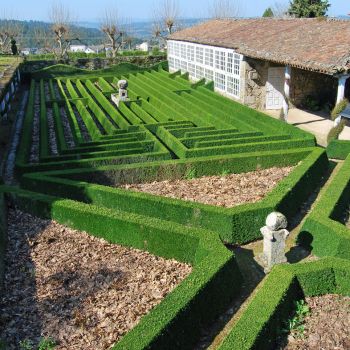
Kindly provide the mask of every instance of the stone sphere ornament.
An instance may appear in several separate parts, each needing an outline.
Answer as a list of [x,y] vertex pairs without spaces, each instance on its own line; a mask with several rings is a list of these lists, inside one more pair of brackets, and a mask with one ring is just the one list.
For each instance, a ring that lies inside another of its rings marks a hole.
[[286,229],[288,224],[287,219],[282,213],[278,212],[271,212],[267,217],[265,222],[266,226],[270,228],[271,230],[276,231],[274,230]]
[[271,270],[274,265],[283,263],[287,262],[285,254],[285,242],[290,232],[286,230],[288,223],[286,217],[282,213],[276,212],[271,212],[267,217],[265,222],[266,226],[262,227],[260,231],[263,236],[263,252],[261,258],[264,266],[264,270],[267,274]]
[[118,88],[121,89],[126,89],[128,88],[128,84],[127,80],[119,80],[118,83]]

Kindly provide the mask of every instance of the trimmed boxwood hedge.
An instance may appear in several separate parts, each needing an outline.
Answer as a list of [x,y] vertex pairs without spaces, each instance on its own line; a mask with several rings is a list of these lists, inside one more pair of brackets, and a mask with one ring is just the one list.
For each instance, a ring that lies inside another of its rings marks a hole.
[[345,159],[350,153],[350,141],[342,140],[332,140],[329,144],[327,148],[327,153],[329,158],[340,159]]
[[143,317],[136,327],[124,336],[120,342],[115,345],[114,349],[191,349],[200,336],[202,326],[210,323],[230,304],[239,291],[242,279],[237,264],[233,255],[222,243],[217,234],[203,229],[191,228],[175,223],[117,210],[113,210],[60,198],[3,186],[0,191],[8,193],[20,208],[35,215],[46,218],[51,218],[62,224],[67,225],[73,228],[86,231],[96,236],[104,238],[110,242],[145,250],[157,255],[167,258],[172,258],[194,265],[191,274],[148,314]]
[[[27,189],[61,197],[69,198],[110,208],[139,214],[179,223],[183,225],[205,228],[220,233],[220,237],[226,242],[235,243],[245,243],[260,238],[259,228],[263,225],[266,215],[273,210],[278,210],[282,212],[289,218],[293,217],[310,194],[325,172],[328,166],[328,162],[325,151],[317,148],[288,151],[283,153],[271,152],[265,155],[259,154],[252,154],[242,155],[238,158],[233,156],[217,158],[201,158],[194,160],[186,160],[151,162],[145,165],[133,164],[118,166],[102,167],[94,170],[86,169],[67,170],[28,174],[24,175],[21,182],[21,186]],[[188,171],[192,170],[197,176],[219,174],[225,171],[238,173],[252,170],[274,166],[291,165],[299,164],[295,170],[261,201],[253,204],[247,204],[232,208],[224,208],[192,202],[168,198],[103,186],[97,184],[119,184],[132,182],[162,180],[172,178],[183,178]]]
[[273,268],[272,272],[268,275],[262,283],[254,296],[238,319],[233,325],[228,335],[216,349],[220,350],[274,349],[276,340],[282,329],[283,323],[291,314],[294,302],[306,296],[313,296],[331,293],[346,295],[350,295],[350,262],[339,258],[325,258],[315,262],[302,263],[291,265],[279,265]]
[[298,237],[298,242],[308,248],[312,249],[314,254],[318,256],[335,256],[343,258],[350,259],[350,231],[341,221],[349,207],[350,199],[350,155],[348,155],[344,163],[338,165],[339,170],[332,180],[328,187],[324,188],[322,192],[319,200],[311,213],[307,218]]

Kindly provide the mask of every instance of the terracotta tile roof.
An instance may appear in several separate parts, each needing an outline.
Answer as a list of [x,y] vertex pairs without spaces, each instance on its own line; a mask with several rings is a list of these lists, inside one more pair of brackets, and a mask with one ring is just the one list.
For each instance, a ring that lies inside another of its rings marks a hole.
[[244,19],[212,20],[178,32],[173,34],[169,39],[193,42],[234,49],[238,52],[249,57],[257,58],[283,64],[287,64],[297,67],[330,74],[350,71],[350,21],[344,20],[320,19],[272,19],[261,18],[257,19]]

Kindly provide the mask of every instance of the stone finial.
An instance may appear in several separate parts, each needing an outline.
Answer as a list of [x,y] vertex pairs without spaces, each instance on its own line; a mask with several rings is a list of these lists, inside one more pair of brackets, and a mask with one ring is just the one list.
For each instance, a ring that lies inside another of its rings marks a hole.
[[264,238],[263,243],[263,250],[262,259],[265,266],[264,271],[269,272],[274,265],[287,262],[285,254],[285,242],[290,232],[286,228],[288,223],[286,217],[282,213],[276,212],[272,212],[267,216],[266,221],[266,226],[262,227],[260,230]]
[[118,83],[118,88],[121,89],[126,89],[128,88],[128,84],[127,80],[119,80]]
[[128,88],[128,84],[127,80],[119,80],[117,86],[118,84],[119,92],[118,90],[118,95],[116,94],[112,94],[111,97],[112,100],[119,108],[120,102],[124,102],[129,101],[128,97],[128,93],[127,88]]

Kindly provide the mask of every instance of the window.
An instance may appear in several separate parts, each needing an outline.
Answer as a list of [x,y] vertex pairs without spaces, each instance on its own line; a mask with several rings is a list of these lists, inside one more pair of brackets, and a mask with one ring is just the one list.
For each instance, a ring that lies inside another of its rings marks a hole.
[[196,67],[196,78],[198,79],[202,79],[204,76],[204,71],[203,67],[202,67],[198,65]]
[[190,75],[190,76],[195,77],[195,71],[196,67],[195,64],[191,63],[188,63],[188,71]]
[[196,62],[200,64],[203,64],[204,58],[204,49],[202,47],[196,46]]
[[240,75],[240,55],[238,54],[234,54],[234,74],[238,76]]
[[180,55],[180,48],[179,48],[180,46],[178,42],[177,42],[175,43],[174,44],[174,56],[179,57]]
[[186,53],[186,46],[185,44],[181,44],[181,58],[185,59],[187,58]]
[[175,57],[175,61],[174,68],[175,70],[179,70],[180,68],[180,60],[176,58]]
[[226,89],[226,83],[225,85],[226,76],[223,74],[215,72],[215,78],[214,83],[215,87],[223,91],[227,90]]
[[205,65],[212,67],[213,67],[213,49],[210,49],[206,48],[205,51]]
[[206,81],[213,81],[213,71],[209,69],[205,69],[205,77]]
[[173,57],[169,57],[168,61],[169,63],[169,69],[174,69],[175,67],[175,59]]
[[195,60],[195,49],[193,45],[188,45],[187,48],[187,60],[190,61],[194,62]]
[[232,52],[228,52],[227,57],[227,64],[226,71],[229,73],[233,73],[233,60],[234,54]]
[[173,55],[173,42],[169,41],[167,43],[167,50],[168,56],[171,55]]
[[181,72],[184,73],[188,72],[187,71],[187,62],[182,60],[180,63]]
[[215,68],[221,70],[225,71],[225,57],[226,55],[224,51],[220,51],[216,50],[215,53]]
[[234,77],[228,76],[227,79],[227,91],[228,93],[233,95],[239,98],[240,96],[240,81],[239,79]]

